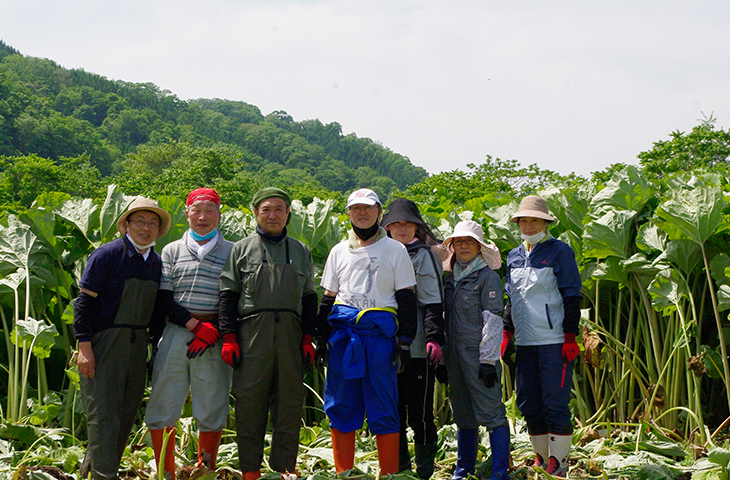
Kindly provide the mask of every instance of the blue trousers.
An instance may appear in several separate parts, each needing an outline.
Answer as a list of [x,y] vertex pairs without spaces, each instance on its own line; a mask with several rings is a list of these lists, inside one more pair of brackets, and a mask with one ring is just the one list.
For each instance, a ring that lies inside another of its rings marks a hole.
[[516,373],[517,405],[526,421],[530,435],[539,435],[551,433],[563,435],[571,434],[573,430],[572,417],[569,406],[572,384],[573,362],[566,362],[562,355],[562,343],[536,346],[516,346]]

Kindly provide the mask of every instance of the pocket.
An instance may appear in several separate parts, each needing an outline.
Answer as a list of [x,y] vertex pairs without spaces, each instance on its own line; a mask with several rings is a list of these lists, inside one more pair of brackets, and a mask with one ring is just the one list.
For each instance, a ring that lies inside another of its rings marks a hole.
[[548,325],[551,330],[553,329],[552,319],[551,318],[549,305],[547,304],[545,304],[546,317]]

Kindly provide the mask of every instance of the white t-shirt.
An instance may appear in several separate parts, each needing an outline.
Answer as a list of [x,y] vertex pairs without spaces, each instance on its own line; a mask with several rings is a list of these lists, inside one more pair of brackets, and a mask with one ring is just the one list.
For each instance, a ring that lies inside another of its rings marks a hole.
[[405,246],[389,237],[385,237],[371,245],[350,250],[347,240],[340,242],[331,250],[326,262],[322,276],[321,286],[330,291],[337,292],[336,301],[360,309],[379,307],[397,307],[395,296],[397,290],[412,287],[416,284],[414,270]]

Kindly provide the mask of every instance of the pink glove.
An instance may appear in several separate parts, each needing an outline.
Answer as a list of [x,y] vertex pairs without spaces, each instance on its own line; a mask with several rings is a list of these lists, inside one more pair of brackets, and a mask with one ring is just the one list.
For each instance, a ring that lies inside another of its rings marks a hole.
[[301,341],[302,357],[304,362],[306,366],[311,367],[313,364],[315,356],[315,350],[312,344],[313,336],[310,334],[304,334]]
[[198,338],[207,344],[211,346],[215,345],[219,338],[219,333],[216,327],[209,323],[199,321],[190,331]]
[[514,334],[514,332],[510,330],[503,330],[503,338],[501,346],[501,357],[504,358],[504,355],[508,345]]
[[435,365],[439,363],[442,357],[442,353],[440,345],[436,341],[431,341],[427,343],[426,348],[427,355],[431,363]]
[[580,353],[580,348],[576,341],[576,334],[572,333],[564,333],[564,343],[562,349],[562,354],[566,361],[569,362],[573,361]]

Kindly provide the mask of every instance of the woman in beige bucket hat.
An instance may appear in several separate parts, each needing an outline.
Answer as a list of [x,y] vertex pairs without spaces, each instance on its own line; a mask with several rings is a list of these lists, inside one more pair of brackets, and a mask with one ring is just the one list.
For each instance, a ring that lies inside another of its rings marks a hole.
[[518,223],[524,242],[510,252],[507,259],[507,271],[505,287],[508,297],[504,315],[504,330],[501,353],[503,357],[510,340],[514,335],[516,348],[515,368],[516,372],[517,404],[526,421],[536,459],[533,465],[542,467],[553,476],[562,477],[566,475],[573,428],[569,405],[574,360],[580,351],[576,341],[580,316],[581,280],[574,254],[570,246],[550,235],[546,228],[555,220],[549,213],[545,198],[531,194],[523,199],[510,222]]
[[457,437],[457,463],[452,479],[459,480],[474,474],[479,440],[478,426],[485,426],[489,431],[492,456],[492,468],[490,479],[508,478],[510,433],[502,397],[501,369],[499,345],[501,340],[503,295],[501,279],[494,269],[499,268],[501,261],[497,248],[485,241],[482,227],[476,221],[466,220],[456,225],[452,234],[443,241],[453,256],[450,262],[452,272],[446,277],[445,288],[446,362],[450,386],[449,394],[454,420],[458,428]]

